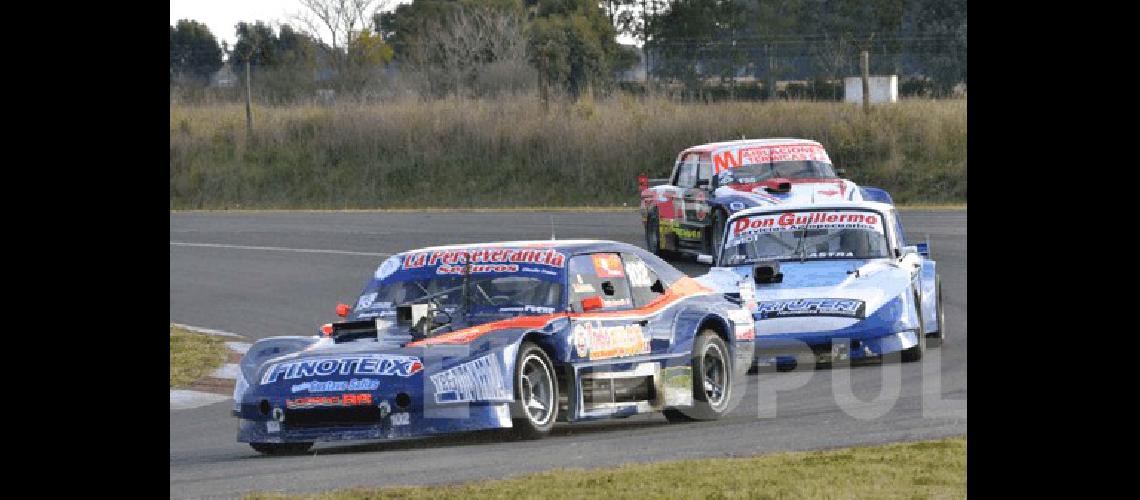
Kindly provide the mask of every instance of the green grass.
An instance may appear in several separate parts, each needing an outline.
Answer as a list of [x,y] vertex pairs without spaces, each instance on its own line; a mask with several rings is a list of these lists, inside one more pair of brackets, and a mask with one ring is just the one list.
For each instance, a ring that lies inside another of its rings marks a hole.
[[223,364],[226,358],[226,348],[224,342],[216,337],[189,331],[170,325],[170,388],[183,386],[201,378]]
[[455,485],[421,487],[357,488],[302,495],[258,492],[247,495],[246,499],[292,498],[337,499],[394,498],[420,499],[449,498],[621,498],[638,499],[651,497],[690,498],[966,498],[966,440],[965,436],[938,440],[807,452],[788,452],[745,458],[723,458],[627,465],[597,470],[567,469],[528,475],[510,479],[472,482]]
[[254,106],[254,134],[247,134],[243,105],[170,105],[170,209],[353,209],[437,207],[442,208],[584,206],[606,207],[637,203],[636,175],[644,171],[652,177],[667,177],[678,152],[691,145],[742,137],[798,137],[819,140],[855,182],[886,188],[898,203],[963,203],[966,199],[966,100],[916,100],[876,107],[867,115],[857,105],[831,102],[749,102],[683,103],[660,99],[639,99],[626,96],[552,105],[545,112],[537,99],[526,95],[499,99],[453,99],[334,105]]

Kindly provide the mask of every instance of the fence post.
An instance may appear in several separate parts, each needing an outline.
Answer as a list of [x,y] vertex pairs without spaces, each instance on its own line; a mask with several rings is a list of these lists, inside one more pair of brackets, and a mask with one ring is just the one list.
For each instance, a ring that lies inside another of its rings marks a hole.
[[862,93],[863,109],[865,113],[870,112],[869,87],[869,51],[865,50],[861,52],[862,82]]
[[252,135],[252,123],[251,100],[250,68],[250,62],[248,56],[245,61],[246,83],[246,107],[247,129],[248,134]]

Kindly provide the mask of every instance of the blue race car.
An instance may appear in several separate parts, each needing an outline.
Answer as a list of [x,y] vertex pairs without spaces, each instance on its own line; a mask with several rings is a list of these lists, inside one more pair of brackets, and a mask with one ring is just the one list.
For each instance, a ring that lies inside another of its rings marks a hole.
[[920,361],[929,337],[940,344],[945,334],[940,284],[935,261],[929,258],[929,244],[907,246],[897,211],[893,205],[864,201],[840,201],[810,204],[788,204],[744,210],[727,219],[721,255],[716,256],[716,265],[700,281],[714,287],[729,286],[743,277],[756,282],[755,339],[757,360],[788,368],[808,358],[816,364],[846,359],[856,360],[898,352],[904,362]]
[[398,254],[381,263],[353,306],[337,305],[343,321],[323,326],[321,335],[264,338],[253,344],[244,357],[234,394],[234,415],[240,419],[237,439],[266,454],[304,452],[316,441],[407,438],[481,429],[510,428],[523,437],[538,438],[549,432],[557,419],[570,422],[662,411],[669,421],[716,419],[726,412],[752,360],[753,320],[739,296],[753,293],[750,281],[730,294],[714,292],[643,249],[627,244],[604,241],[526,241],[426,248]]

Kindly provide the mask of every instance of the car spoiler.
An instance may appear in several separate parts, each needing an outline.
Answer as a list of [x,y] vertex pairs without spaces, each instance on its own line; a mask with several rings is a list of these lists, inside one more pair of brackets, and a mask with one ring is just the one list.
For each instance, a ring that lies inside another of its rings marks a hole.
[[640,173],[637,178],[639,193],[653,186],[656,186],[668,183],[669,179],[667,178],[649,178],[646,173]]

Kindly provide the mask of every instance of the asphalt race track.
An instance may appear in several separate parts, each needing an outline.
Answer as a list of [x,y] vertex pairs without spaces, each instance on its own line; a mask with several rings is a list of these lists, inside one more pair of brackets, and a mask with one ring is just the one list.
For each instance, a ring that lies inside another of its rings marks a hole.
[[[170,411],[170,492],[172,497],[232,496],[248,490],[313,491],[347,487],[425,484],[503,477],[556,468],[594,468],[630,462],[745,456],[787,450],[803,450],[966,435],[967,368],[966,210],[901,212],[909,242],[920,241],[928,235],[943,283],[947,339],[942,347],[929,349],[921,364],[886,363],[835,369],[779,373],[765,369],[748,376],[746,395],[729,417],[715,422],[668,424],[660,414],[581,424],[558,424],[550,437],[537,441],[507,441],[500,433],[488,432],[392,443],[318,444],[309,456],[263,457],[235,439],[236,426],[229,401],[193,409]],[[618,240],[645,246],[636,211],[603,212],[220,212],[170,213],[170,322],[240,333],[250,339],[279,335],[314,335],[321,324],[335,320],[336,302],[352,303],[378,264],[390,254],[429,245],[551,238],[552,219],[557,239],[588,238]],[[694,262],[673,262],[690,275],[703,274],[705,267]]]

